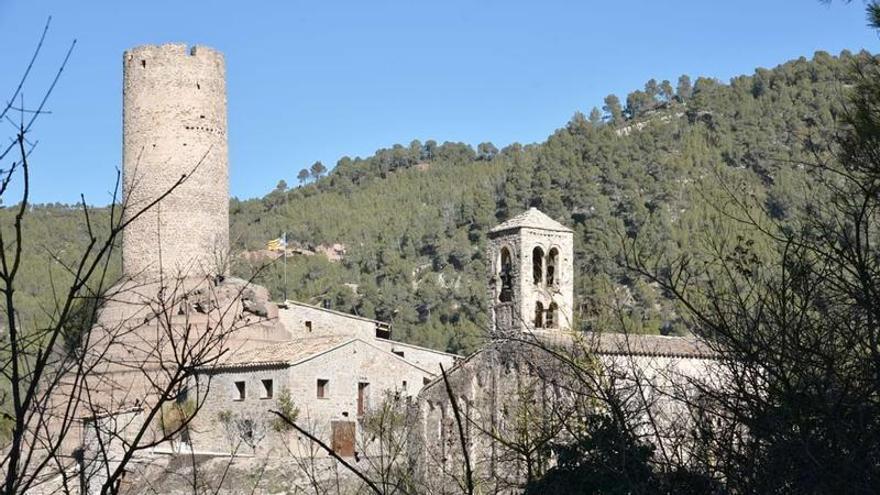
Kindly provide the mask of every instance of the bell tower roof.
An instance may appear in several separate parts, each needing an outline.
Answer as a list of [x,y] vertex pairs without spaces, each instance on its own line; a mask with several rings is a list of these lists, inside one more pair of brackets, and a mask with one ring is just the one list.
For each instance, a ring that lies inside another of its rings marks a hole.
[[560,232],[573,232],[571,229],[553,219],[534,207],[532,207],[527,210],[513,217],[491,229],[489,233],[497,233],[505,231],[523,228],[530,228]]

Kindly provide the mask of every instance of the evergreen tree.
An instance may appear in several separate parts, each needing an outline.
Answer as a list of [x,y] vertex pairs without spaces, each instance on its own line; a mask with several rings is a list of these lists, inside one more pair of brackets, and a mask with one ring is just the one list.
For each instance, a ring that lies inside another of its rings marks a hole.
[[316,180],[322,177],[326,171],[326,167],[322,163],[321,161],[316,161],[310,168],[311,176]]
[[603,109],[606,113],[606,117],[611,124],[618,125],[623,122],[623,110],[619,98],[615,95],[612,94],[605,97]]
[[299,181],[300,185],[302,185],[307,181],[310,176],[310,173],[308,169],[301,169],[298,174],[297,178]]
[[678,80],[676,95],[679,101],[684,101],[688,100],[691,96],[692,92],[692,86],[690,77],[687,75],[681,75]]
[[589,115],[589,121],[594,127],[598,127],[602,122],[602,113],[598,108],[594,106],[591,111]]

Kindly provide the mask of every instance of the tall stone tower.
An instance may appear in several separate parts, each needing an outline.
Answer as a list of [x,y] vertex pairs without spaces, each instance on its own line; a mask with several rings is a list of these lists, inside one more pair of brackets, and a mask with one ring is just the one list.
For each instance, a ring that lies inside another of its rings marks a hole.
[[573,231],[534,208],[526,211],[491,229],[489,233],[488,254],[491,261],[489,290],[491,301],[493,330],[502,334],[511,332],[567,330],[572,327],[573,289]]
[[184,44],[167,44],[162,46],[147,45],[134,48],[124,52],[123,123],[123,194],[128,218],[167,191],[184,175],[188,176],[186,181],[142,216],[136,219],[123,231],[123,268],[125,275],[135,278],[156,278],[161,270],[166,276],[215,274],[223,270],[229,243],[228,187],[227,108],[224,59],[222,54],[212,49],[199,46],[189,48]]

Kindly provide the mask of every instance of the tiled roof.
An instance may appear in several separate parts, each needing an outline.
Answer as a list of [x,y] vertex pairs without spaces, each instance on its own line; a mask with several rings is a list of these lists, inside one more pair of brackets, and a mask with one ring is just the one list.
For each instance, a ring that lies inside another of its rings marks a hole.
[[557,332],[541,332],[534,334],[538,339],[549,344],[562,345],[571,345],[577,343],[597,354],[695,358],[716,358],[718,354],[704,342],[694,337],[667,336],[602,332],[588,332],[580,334],[573,334]]
[[[665,357],[689,359],[718,359],[719,354],[697,338],[690,337],[594,332],[577,333],[554,331],[531,331],[512,340],[529,345],[535,345],[549,349],[554,347],[569,348],[576,347],[598,355]],[[456,362],[455,366],[445,371],[451,375],[488,349],[493,348],[491,344],[479,349],[465,358]],[[425,385],[424,389],[430,388],[443,380],[441,375]]]
[[490,232],[498,232],[520,228],[533,228],[553,231],[572,232],[571,229],[551,218],[536,208],[533,207],[513,217],[491,229]]
[[678,357],[705,358],[717,357],[716,352],[704,342],[694,337],[650,335],[633,335],[618,333],[603,333],[599,334],[587,334],[596,336],[596,353],[643,355]]
[[277,365],[292,365],[342,346],[356,339],[351,336],[327,336],[325,337],[301,338],[289,341],[274,343],[263,347],[241,350],[229,353],[217,363],[217,367],[226,368]]

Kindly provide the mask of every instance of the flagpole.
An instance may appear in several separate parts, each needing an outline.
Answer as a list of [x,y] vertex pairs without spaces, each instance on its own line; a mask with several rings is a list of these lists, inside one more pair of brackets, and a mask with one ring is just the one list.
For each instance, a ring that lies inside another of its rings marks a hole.
[[285,305],[288,299],[287,274],[287,267],[286,263],[287,257],[287,234],[285,231],[283,234],[283,270],[284,288],[283,292],[284,296]]

